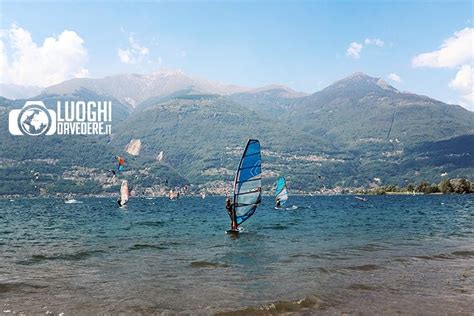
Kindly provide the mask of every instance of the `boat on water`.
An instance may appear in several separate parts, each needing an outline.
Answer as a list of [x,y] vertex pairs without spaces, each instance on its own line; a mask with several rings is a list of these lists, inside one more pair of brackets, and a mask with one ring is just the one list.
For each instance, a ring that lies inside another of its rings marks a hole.
[[232,200],[228,197],[226,201],[226,208],[231,220],[231,229],[226,232],[228,233],[237,233],[240,231],[239,226],[253,215],[261,201],[262,192],[261,187],[261,176],[262,172],[261,167],[261,150],[259,140],[251,139],[248,141],[239,164],[234,180],[233,187],[233,196]]
[[206,196],[205,192],[202,192],[201,194],[201,198],[204,199],[206,198]]
[[79,201],[73,198],[69,199],[64,200],[64,203],[67,204],[73,204],[82,203],[82,201]]
[[360,196],[355,196],[354,198],[361,201],[367,202],[369,200],[367,198],[359,197]]
[[68,194],[65,199],[64,202],[66,204],[73,204],[82,203],[82,202],[77,200],[73,198],[72,194]]
[[118,200],[117,201],[118,206],[121,208],[125,207],[127,205],[129,198],[129,193],[128,182],[127,180],[123,180],[121,185],[120,192],[120,196]]
[[284,205],[285,205],[288,199],[288,192],[285,179],[284,177],[280,177],[277,181],[276,183],[275,192],[275,200],[276,208],[280,208]]

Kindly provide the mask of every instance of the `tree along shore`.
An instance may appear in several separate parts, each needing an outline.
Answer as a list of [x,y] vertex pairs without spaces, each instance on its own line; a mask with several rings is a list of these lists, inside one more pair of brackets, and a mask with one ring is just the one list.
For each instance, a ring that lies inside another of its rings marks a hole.
[[375,195],[396,194],[465,194],[474,193],[474,182],[464,178],[456,178],[454,179],[445,179],[438,183],[430,183],[426,181],[422,181],[418,184],[410,184],[405,187],[401,187],[394,185],[381,186],[365,189],[358,189],[353,192],[355,194],[371,194]]

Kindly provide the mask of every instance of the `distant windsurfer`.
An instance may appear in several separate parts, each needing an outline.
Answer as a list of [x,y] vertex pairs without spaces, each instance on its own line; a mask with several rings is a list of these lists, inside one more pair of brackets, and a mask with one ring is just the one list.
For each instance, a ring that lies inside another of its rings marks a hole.
[[129,199],[129,195],[130,193],[127,180],[123,180],[121,185],[119,198],[117,199],[117,203],[120,208],[124,207],[127,203]]
[[227,197],[226,200],[226,209],[231,219],[231,230],[236,231],[237,229],[237,224],[235,220],[234,206],[229,197]]

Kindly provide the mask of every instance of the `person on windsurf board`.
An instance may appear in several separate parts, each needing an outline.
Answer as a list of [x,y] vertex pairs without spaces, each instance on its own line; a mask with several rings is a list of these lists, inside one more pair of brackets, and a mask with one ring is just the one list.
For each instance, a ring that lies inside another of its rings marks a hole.
[[227,197],[226,202],[226,209],[231,220],[231,229],[226,233],[239,233],[239,225],[240,225],[254,214],[258,206],[261,202],[261,153],[259,140],[251,139],[248,141],[239,164],[234,180],[233,189],[233,200]]
[[120,208],[122,208],[127,204],[129,197],[129,193],[128,182],[127,180],[123,180],[121,185],[120,194],[119,199],[118,197],[117,203]]
[[231,230],[233,231],[237,231],[238,226],[235,219],[235,215],[233,205],[233,204],[228,196],[226,199],[226,209],[231,220]]
[[275,192],[275,200],[276,208],[278,209],[282,207],[287,202],[288,198],[288,192],[286,184],[286,181],[284,177],[280,177],[277,181],[276,183]]

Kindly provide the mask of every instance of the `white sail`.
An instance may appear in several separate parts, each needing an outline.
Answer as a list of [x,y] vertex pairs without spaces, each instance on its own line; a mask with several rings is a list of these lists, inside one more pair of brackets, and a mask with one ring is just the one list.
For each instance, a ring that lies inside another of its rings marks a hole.
[[128,202],[129,196],[128,182],[129,181],[126,180],[122,181],[120,192],[120,196],[121,204],[124,205]]

